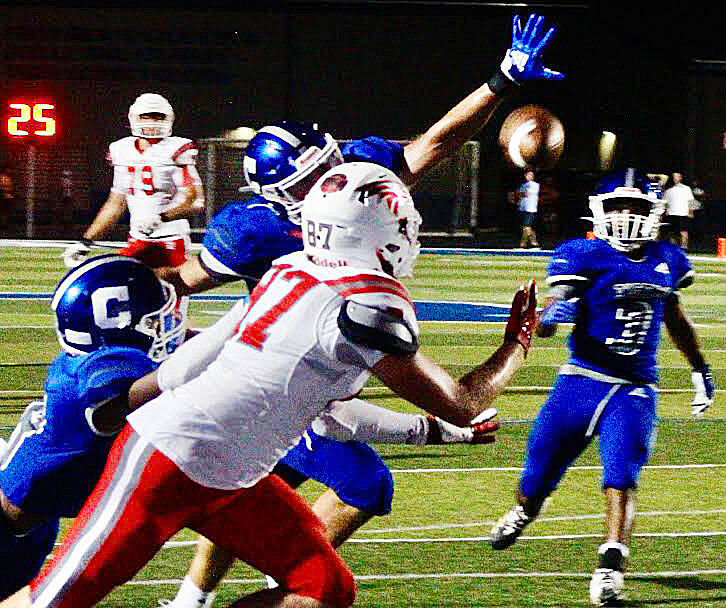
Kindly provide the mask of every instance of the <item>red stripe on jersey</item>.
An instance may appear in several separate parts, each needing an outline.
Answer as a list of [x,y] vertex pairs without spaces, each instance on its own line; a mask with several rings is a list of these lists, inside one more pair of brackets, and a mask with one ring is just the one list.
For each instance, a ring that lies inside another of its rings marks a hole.
[[191,149],[196,149],[196,145],[192,142],[188,142],[181,146],[172,156],[172,162],[176,162],[179,156],[180,156],[185,152]]
[[189,187],[193,185],[193,179],[187,164],[182,167],[182,182],[181,187]]
[[325,281],[325,284],[335,289],[344,298],[355,294],[380,292],[393,294],[411,303],[410,297],[405,287],[397,281],[376,275],[362,274],[329,281]]

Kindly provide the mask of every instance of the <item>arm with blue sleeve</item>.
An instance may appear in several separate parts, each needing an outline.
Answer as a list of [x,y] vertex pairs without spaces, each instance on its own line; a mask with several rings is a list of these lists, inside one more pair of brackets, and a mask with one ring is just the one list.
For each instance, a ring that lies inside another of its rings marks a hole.
[[547,283],[550,287],[545,306],[539,315],[536,333],[537,337],[550,337],[556,333],[558,323],[575,323],[578,316],[579,301],[589,283],[588,274],[586,266],[586,257],[580,249],[578,242],[570,242],[562,245],[555,249],[548,270]]
[[691,404],[693,416],[699,418],[703,416],[708,408],[712,405],[715,393],[715,385],[710,365],[708,365],[702,352],[694,325],[686,315],[677,292],[673,292],[666,301],[665,316],[665,324],[673,343],[684,356],[692,368],[692,380],[696,393]]

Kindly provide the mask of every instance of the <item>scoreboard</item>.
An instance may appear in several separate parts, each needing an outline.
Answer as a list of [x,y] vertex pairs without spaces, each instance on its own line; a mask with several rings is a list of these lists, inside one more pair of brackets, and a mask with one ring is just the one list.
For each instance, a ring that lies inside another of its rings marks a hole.
[[15,140],[34,140],[38,141],[54,139],[58,132],[57,107],[54,99],[44,98],[9,98],[5,100],[3,127],[3,135]]

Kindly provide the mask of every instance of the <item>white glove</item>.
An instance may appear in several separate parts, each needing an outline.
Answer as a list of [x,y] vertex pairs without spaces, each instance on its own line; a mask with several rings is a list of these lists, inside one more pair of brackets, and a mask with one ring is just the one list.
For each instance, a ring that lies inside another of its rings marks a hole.
[[151,235],[162,222],[160,215],[156,214],[145,216],[135,220],[134,225],[137,231],[147,237]]
[[71,269],[81,264],[90,253],[91,249],[90,248],[91,240],[84,240],[82,243],[80,241],[69,246],[63,252],[62,257],[66,268]]

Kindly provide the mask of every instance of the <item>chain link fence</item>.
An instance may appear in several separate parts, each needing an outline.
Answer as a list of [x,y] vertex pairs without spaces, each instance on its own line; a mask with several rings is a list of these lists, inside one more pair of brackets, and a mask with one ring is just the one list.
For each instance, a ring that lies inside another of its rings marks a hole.
[[[0,238],[76,239],[83,232],[107,197],[111,183],[112,171],[105,161],[105,145],[97,141],[71,146],[13,145],[6,150],[7,164],[5,178],[0,181]],[[479,201],[479,142],[467,142],[455,156],[442,162],[414,188],[413,195],[423,219],[422,232],[448,234],[469,234],[477,228]],[[244,184],[242,161],[247,141],[217,138],[199,139],[198,169],[203,182],[207,202],[205,214],[192,220],[193,240],[200,240],[208,220],[228,202],[243,200],[251,195],[238,191]],[[123,218],[110,238],[125,239],[127,218]]]

